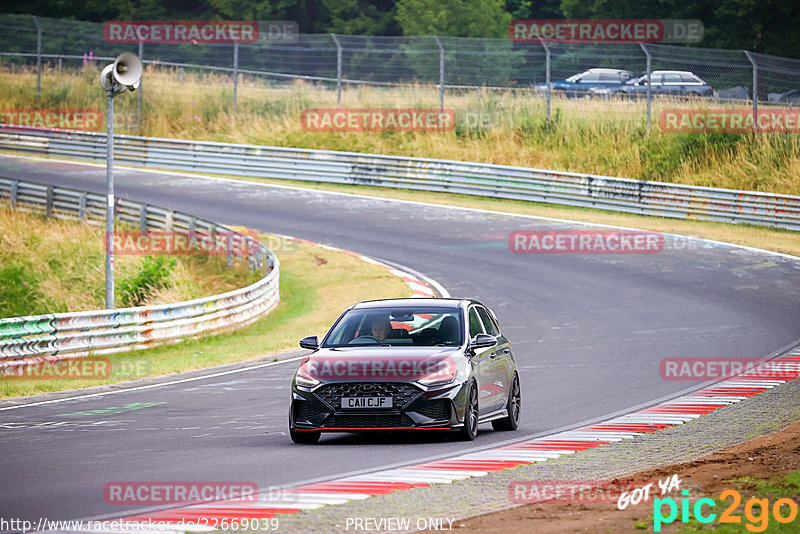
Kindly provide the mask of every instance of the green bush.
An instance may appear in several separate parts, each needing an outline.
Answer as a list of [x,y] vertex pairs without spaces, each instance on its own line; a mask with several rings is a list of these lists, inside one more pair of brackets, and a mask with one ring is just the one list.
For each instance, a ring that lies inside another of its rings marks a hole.
[[170,279],[177,262],[177,258],[166,256],[144,256],[140,263],[139,270],[131,276],[125,277],[120,280],[118,286],[119,295],[123,304],[130,307],[143,305],[149,296],[158,290],[168,287],[171,283]]

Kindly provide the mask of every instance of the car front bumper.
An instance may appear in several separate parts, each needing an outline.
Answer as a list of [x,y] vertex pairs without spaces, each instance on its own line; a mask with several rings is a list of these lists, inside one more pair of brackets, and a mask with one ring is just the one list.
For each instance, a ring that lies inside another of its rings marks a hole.
[[[384,430],[443,430],[460,428],[463,424],[466,401],[466,384],[457,381],[441,386],[426,387],[413,382],[346,382],[321,384],[313,388],[300,387],[293,383],[290,413],[290,427],[295,430],[338,432]],[[340,403],[341,396],[393,396],[392,408],[342,409]],[[370,384],[368,392],[361,392],[361,385]]]

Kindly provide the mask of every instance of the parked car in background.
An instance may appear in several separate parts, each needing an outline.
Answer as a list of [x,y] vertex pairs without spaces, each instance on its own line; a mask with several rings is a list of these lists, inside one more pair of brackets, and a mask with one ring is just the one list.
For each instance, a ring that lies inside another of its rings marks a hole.
[[768,101],[774,103],[779,103],[800,104],[800,89],[795,89],[782,93],[768,93]]
[[[597,88],[617,86],[633,77],[633,73],[626,70],[602,68],[593,68],[563,80],[551,82],[551,91],[570,96],[585,96],[591,88]],[[535,86],[535,89],[539,91],[547,91],[547,84],[542,83]]]
[[[713,97],[713,88],[698,76],[689,71],[652,71],[650,85],[652,95],[694,97]],[[611,95],[637,97],[644,97],[647,93],[647,74],[646,73],[615,86],[597,87],[590,89],[590,96],[604,96]]]

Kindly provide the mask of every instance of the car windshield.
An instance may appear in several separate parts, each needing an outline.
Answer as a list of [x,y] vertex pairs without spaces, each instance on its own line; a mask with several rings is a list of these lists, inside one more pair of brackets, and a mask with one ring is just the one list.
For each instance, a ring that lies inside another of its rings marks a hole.
[[386,308],[355,309],[348,311],[334,327],[321,346],[327,348],[377,345],[386,346],[457,346],[462,344],[462,324],[460,311],[456,309],[445,309],[438,307],[394,307]]

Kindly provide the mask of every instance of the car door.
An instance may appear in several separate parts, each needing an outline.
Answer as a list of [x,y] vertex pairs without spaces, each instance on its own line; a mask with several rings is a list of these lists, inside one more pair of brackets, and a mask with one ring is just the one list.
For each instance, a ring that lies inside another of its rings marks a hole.
[[662,94],[673,96],[679,96],[685,94],[684,82],[683,81],[680,74],[676,73],[666,73],[662,75]]
[[691,74],[681,74],[681,78],[683,83],[683,94],[688,95],[706,96],[709,92],[708,85],[700,79]]
[[[479,378],[479,397],[482,415],[502,408],[507,397],[508,383],[507,374],[502,359],[498,359],[498,347],[495,345],[491,347],[476,350],[475,360]],[[469,311],[469,321],[470,339],[481,333],[490,333],[490,329],[485,328],[480,316],[481,306],[471,305]]]
[[[486,348],[474,349],[472,357],[476,371],[478,386],[478,393],[480,414],[485,414],[495,410],[496,401],[496,388],[493,384],[490,367],[493,362],[492,356],[495,354],[495,346]],[[468,334],[471,341],[477,334],[486,333],[478,315],[476,307],[473,305],[468,308]]]
[[489,373],[487,373],[495,386],[501,388],[497,390],[496,409],[505,407],[512,382],[516,366],[508,339],[503,336],[495,317],[488,309],[482,306],[477,306],[478,314],[484,326],[485,332],[497,338],[497,344],[494,348],[494,354],[490,356]]

